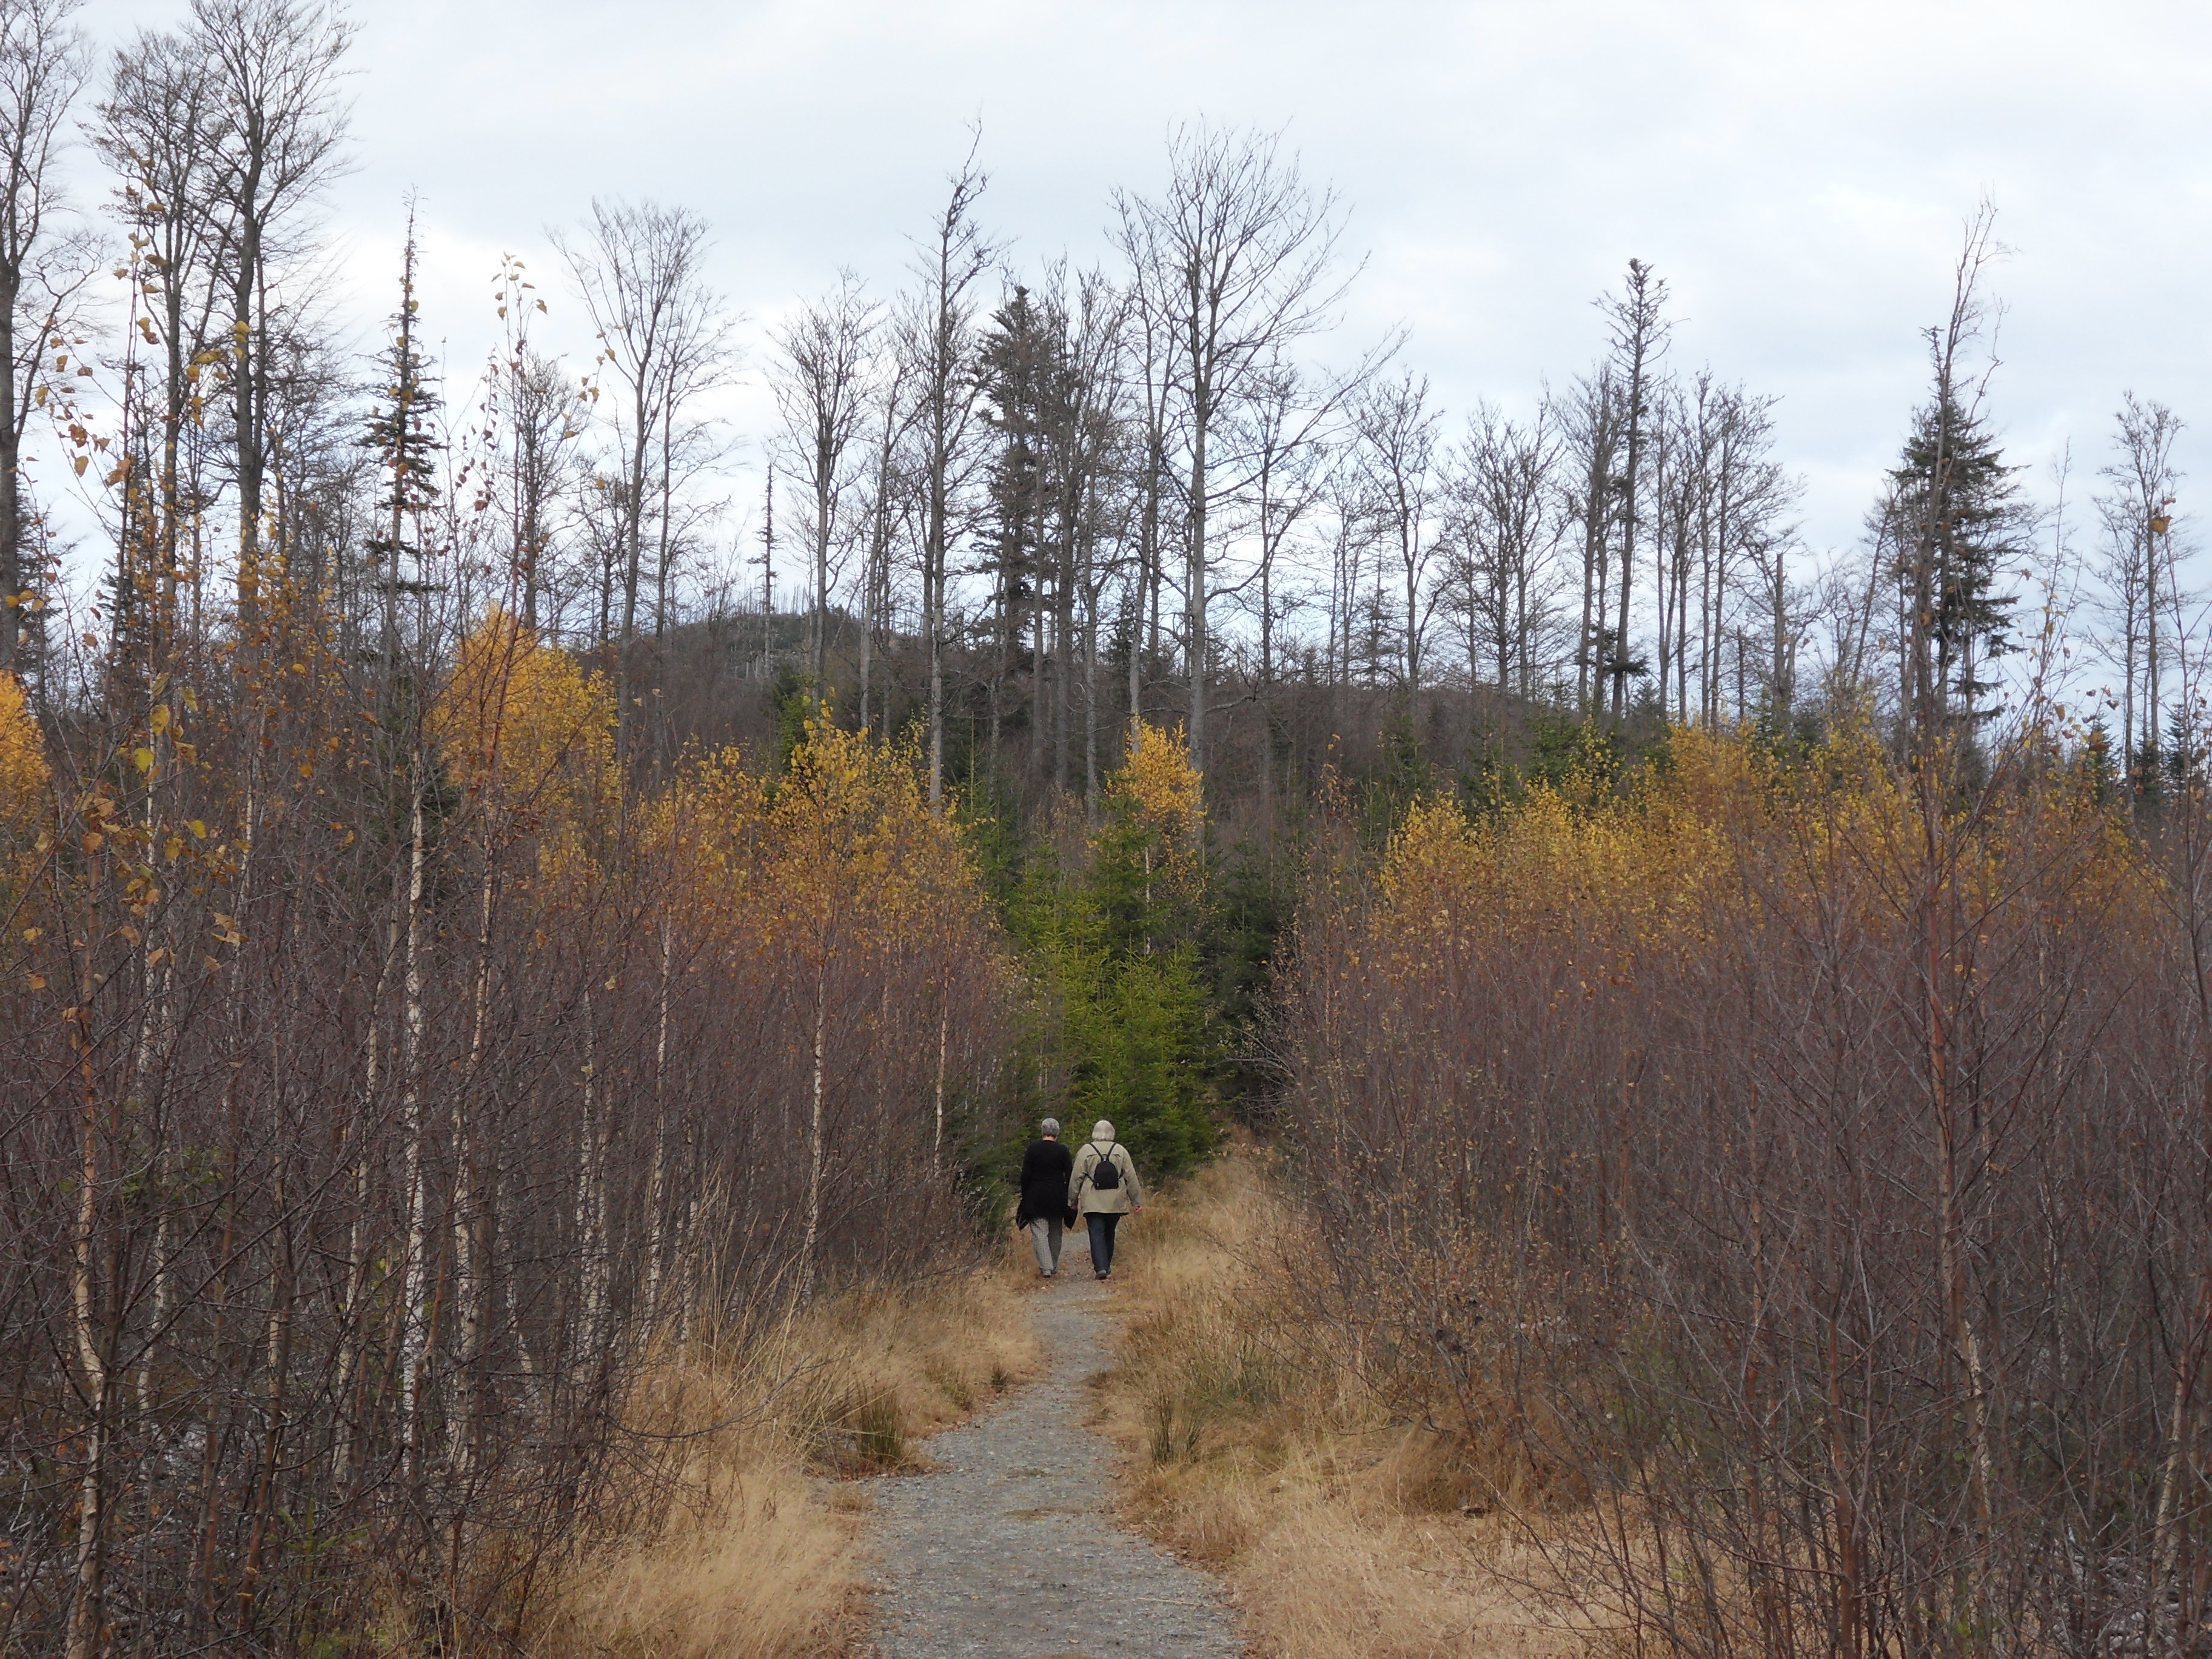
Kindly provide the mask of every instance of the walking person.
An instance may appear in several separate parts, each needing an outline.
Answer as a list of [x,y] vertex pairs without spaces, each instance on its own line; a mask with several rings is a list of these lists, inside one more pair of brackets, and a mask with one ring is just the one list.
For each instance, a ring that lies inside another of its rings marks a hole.
[[1101,1120],[1095,1124],[1090,1141],[1075,1155],[1067,1191],[1068,1200],[1083,1214],[1088,1231],[1092,1264],[1097,1279],[1103,1281],[1110,1277],[1116,1229],[1123,1215],[1141,1212],[1144,1196],[1132,1158],[1118,1144],[1111,1121]]
[[1074,1156],[1060,1140],[1060,1125],[1055,1118],[1042,1119],[1040,1138],[1025,1151],[1019,1182],[1020,1196],[1016,1216],[1017,1225],[1028,1228],[1041,1278],[1054,1277],[1062,1246],[1063,1228],[1069,1218],[1068,1187],[1073,1176]]

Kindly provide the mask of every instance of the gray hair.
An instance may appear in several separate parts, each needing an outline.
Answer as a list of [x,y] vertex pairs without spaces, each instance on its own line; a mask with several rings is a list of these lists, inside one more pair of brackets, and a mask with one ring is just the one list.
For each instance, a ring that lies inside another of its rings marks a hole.
[[1043,1136],[1054,1139],[1060,1135],[1061,1127],[1058,1119],[1052,1117],[1046,1117],[1042,1121],[1041,1130]]
[[1102,1118],[1096,1122],[1092,1133],[1092,1140],[1110,1143],[1114,1141],[1115,1135],[1114,1126],[1109,1121]]

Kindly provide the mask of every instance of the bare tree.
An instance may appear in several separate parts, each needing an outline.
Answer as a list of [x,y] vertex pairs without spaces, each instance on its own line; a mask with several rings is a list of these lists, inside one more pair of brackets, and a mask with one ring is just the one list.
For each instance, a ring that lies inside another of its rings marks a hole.
[[899,352],[881,353],[866,393],[870,432],[864,514],[866,529],[860,582],[859,726],[872,730],[877,705],[871,702],[878,637],[889,630],[893,601],[893,553],[898,530],[912,503],[905,449],[913,418],[905,362]]
[[1565,439],[1576,466],[1567,510],[1582,532],[1580,613],[1576,649],[1576,697],[1577,709],[1586,714],[1601,702],[1607,669],[1615,651],[1614,635],[1603,618],[1609,587],[1608,554],[1620,485],[1616,473],[1625,426],[1622,401],[1610,364],[1601,364],[1589,375],[1577,381],[1565,408]]
[[831,546],[840,516],[841,497],[850,484],[848,453],[866,409],[866,380],[881,308],[865,296],[865,284],[854,272],[845,269],[830,295],[807,307],[776,332],[778,358],[770,380],[796,476],[812,496],[813,696],[826,699]]
[[1287,361],[1261,379],[1237,417],[1232,441],[1250,476],[1241,504],[1249,515],[1249,535],[1256,544],[1257,592],[1251,604],[1258,629],[1256,673],[1262,690],[1273,681],[1282,644],[1279,636],[1291,603],[1285,591],[1296,534],[1316,516],[1325,499],[1327,468],[1334,459],[1340,400],[1329,387]]
[[203,372],[219,359],[209,339],[210,319],[222,299],[220,264],[231,241],[232,214],[223,199],[219,88],[206,73],[204,55],[189,36],[144,31],[116,54],[92,135],[94,144],[118,179],[115,210],[141,244],[144,309],[161,356],[155,419],[159,421],[155,550],[170,591],[188,563],[198,587],[200,560],[185,556],[184,537],[213,501],[205,473],[207,444],[198,414]]
[[523,624],[535,636],[556,580],[553,555],[556,527],[574,485],[590,388],[579,385],[559,362],[539,352],[531,339],[532,325],[548,308],[519,258],[507,254],[496,271],[493,297],[504,335],[483,378],[487,476],[482,487],[487,507],[492,493],[502,496],[507,580],[520,599]]
[[1200,128],[1180,127],[1170,137],[1170,185],[1157,200],[1116,191],[1116,243],[1132,270],[1135,302],[1164,323],[1185,416],[1186,489],[1185,652],[1189,678],[1188,741],[1194,763],[1204,766],[1208,665],[1208,511],[1217,489],[1209,446],[1227,411],[1255,388],[1255,382],[1287,346],[1329,326],[1348,278],[1335,273],[1340,226],[1334,192],[1309,188],[1294,158],[1280,155],[1279,136]]
[[1430,407],[1428,380],[1408,369],[1372,387],[1357,404],[1354,420],[1358,441],[1358,465],[1366,512],[1395,558],[1405,605],[1401,661],[1404,690],[1409,698],[1419,696],[1425,626],[1438,597],[1427,575],[1437,550],[1439,493],[1437,435],[1442,416]]
[[40,358],[67,305],[83,280],[84,261],[70,258],[53,235],[51,221],[57,206],[55,166],[63,124],[87,73],[87,49],[73,20],[80,0],[5,0],[0,6],[0,170],[4,170],[5,196],[0,198],[0,674],[15,671],[25,606],[33,601],[24,556],[27,514],[21,478],[22,441],[37,400]]
[[1537,654],[1534,640],[1548,622],[1558,547],[1566,527],[1564,498],[1555,475],[1563,447],[1549,407],[1544,405],[1525,427],[1486,403],[1471,417],[1449,479],[1446,529],[1465,625],[1471,684],[1490,678],[1498,697],[1532,695]]
[[1119,377],[1127,296],[1100,270],[1070,273],[1062,260],[1050,267],[1042,290],[1043,313],[1052,348],[1043,409],[1046,541],[1052,582],[1054,781],[1060,790],[1070,787],[1073,740],[1080,690],[1085,799],[1096,805],[1097,775],[1097,629],[1109,565],[1103,549],[1127,525],[1127,501],[1116,497],[1130,429],[1126,390]]
[[337,8],[320,0],[194,0],[189,43],[204,58],[217,91],[214,118],[219,147],[218,202],[227,218],[225,258],[231,340],[228,367],[239,524],[238,595],[243,611],[258,602],[264,482],[269,465],[269,407],[278,358],[275,325],[280,302],[271,277],[318,195],[341,169],[348,120],[339,96],[342,62],[354,27]]
[[2129,391],[2115,418],[2114,459],[2098,471],[2104,486],[2094,498],[2103,538],[2101,568],[2109,613],[2118,629],[2114,647],[2122,671],[2124,766],[2132,774],[2146,763],[2154,769],[2166,691],[2161,678],[2161,607],[2177,641],[2181,630],[2174,535],[2176,500],[2183,476],[2175,464],[2174,449],[2185,425],[2166,404],[2140,400]]
[[541,625],[541,603],[553,582],[550,561],[562,504],[571,496],[582,419],[578,387],[559,363],[537,354],[526,345],[504,368],[510,547],[514,578],[522,595],[524,623],[534,633]]
[[1146,305],[1133,289],[1129,300],[1120,377],[1133,392],[1138,452],[1131,473],[1135,498],[1134,545],[1127,587],[1129,645],[1127,669],[1128,746],[1133,753],[1139,739],[1147,672],[1158,672],[1161,658],[1160,590],[1163,573],[1169,449],[1175,422],[1170,404],[1173,375],[1170,319],[1159,308]]
[[[1061,436],[1052,479],[1068,587],[1081,601],[1079,653],[1083,690],[1084,796],[1095,813],[1099,799],[1099,638],[1106,588],[1115,568],[1106,550],[1112,545],[1128,546],[1131,501],[1125,488],[1136,424],[1120,368],[1126,361],[1127,294],[1099,270],[1088,270],[1076,276],[1072,301],[1061,286],[1053,302],[1061,322],[1066,393],[1058,413]],[[1063,719],[1059,781],[1066,787],[1067,763]]]
[[595,200],[580,242],[555,235],[554,243],[567,261],[623,394],[616,424],[623,447],[619,479],[619,632],[611,647],[621,709],[618,748],[626,759],[634,719],[629,677],[641,582],[647,502],[659,493],[661,544],[656,562],[656,631],[666,623],[667,548],[676,428],[687,404],[728,374],[730,321],[720,300],[706,284],[703,267],[708,233],[705,222],[689,210],[653,203]]
[[1807,622],[1799,607],[1806,599],[1792,579],[1791,562],[1798,550],[1796,526],[1790,520],[1802,493],[1802,481],[1787,472],[1773,455],[1772,396],[1754,396],[1736,386],[1709,398],[1709,416],[1719,428],[1712,453],[1717,463],[1711,514],[1724,559],[1741,562],[1741,580],[1768,651],[1765,670],[1768,716],[1779,729],[1786,726],[1796,699],[1796,653]]
[[997,263],[1000,249],[975,219],[975,208],[988,184],[972,150],[951,179],[947,198],[916,248],[915,273],[920,283],[901,308],[899,346],[915,398],[913,428],[921,509],[922,625],[928,659],[929,800],[934,806],[944,794],[944,655],[951,544],[964,495],[980,458],[975,441],[977,418],[977,286]]

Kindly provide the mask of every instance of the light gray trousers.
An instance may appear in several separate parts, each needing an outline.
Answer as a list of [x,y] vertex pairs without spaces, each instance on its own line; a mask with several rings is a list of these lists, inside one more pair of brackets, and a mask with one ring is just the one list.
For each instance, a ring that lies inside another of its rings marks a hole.
[[1030,1239],[1040,1272],[1049,1276],[1055,1273],[1062,1245],[1063,1223],[1060,1215],[1034,1218],[1028,1225]]

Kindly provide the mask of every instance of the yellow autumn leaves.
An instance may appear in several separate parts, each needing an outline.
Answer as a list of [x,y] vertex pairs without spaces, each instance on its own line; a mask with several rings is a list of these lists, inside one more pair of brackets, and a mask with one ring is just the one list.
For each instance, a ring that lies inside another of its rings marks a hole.
[[736,927],[757,947],[783,942],[814,957],[898,937],[933,948],[969,947],[989,933],[983,896],[951,818],[928,810],[911,756],[815,718],[780,776],[751,769],[734,749],[702,759],[659,793],[623,808],[617,781],[614,701],[607,682],[495,610],[469,635],[426,726],[447,777],[473,801],[486,836],[536,836],[540,873],[552,887],[605,881],[617,866],[659,884],[662,901],[686,933]]
[[834,930],[851,939],[903,936],[920,941],[982,926],[982,896],[951,819],[929,811],[910,757],[816,718],[780,777],[750,770],[733,750],[712,759],[679,786],[665,806],[688,878],[680,884],[707,913],[744,918],[764,937],[794,939],[819,950]]
[[1930,826],[1911,774],[1894,767],[1867,732],[1840,731],[1814,751],[1784,764],[1741,736],[1676,730],[1665,759],[1617,790],[1573,770],[1492,817],[1471,823],[1449,799],[1417,804],[1390,846],[1368,939],[1411,974],[1480,939],[1508,945],[1558,939],[1588,973],[1626,974],[1652,953],[1695,954],[1753,915],[1833,918],[1843,903],[1852,927],[1880,934],[1904,926],[1937,884],[1944,903],[1969,916],[2006,900],[2032,866],[2079,902],[2101,912],[2153,897],[2159,884],[2118,818],[2082,778],[2059,763],[2024,770],[2012,786],[1944,805]]
[[40,732],[21,686],[12,675],[0,672],[0,835],[20,842],[33,838],[41,801],[51,779]]

